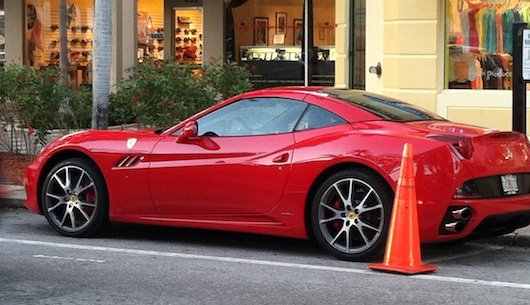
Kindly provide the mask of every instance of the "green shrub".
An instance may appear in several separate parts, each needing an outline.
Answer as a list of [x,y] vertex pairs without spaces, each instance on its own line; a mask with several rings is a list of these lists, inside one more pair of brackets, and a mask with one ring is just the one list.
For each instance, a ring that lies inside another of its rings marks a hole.
[[13,153],[21,153],[24,149],[27,154],[34,154],[38,145],[45,145],[47,141],[47,136],[52,128],[61,124],[62,118],[59,109],[68,94],[67,89],[59,83],[59,71],[55,69],[47,69],[39,73],[29,67],[18,65],[10,65],[0,75],[0,119],[4,133],[0,143]]
[[61,108],[61,116],[62,118],[60,128],[71,130],[72,129],[85,129],[91,127],[92,105],[92,92],[90,87],[82,87],[78,90],[74,89],[68,89],[68,95],[64,105]]
[[117,93],[111,93],[109,100],[110,105],[109,106],[109,126],[123,125],[128,124],[135,122],[136,116],[132,108],[131,101],[124,98],[119,98]]
[[164,127],[172,125],[181,120],[214,104],[220,100],[245,91],[251,88],[247,71],[234,65],[223,64],[218,61],[205,64],[203,69],[199,69],[194,66],[181,64],[171,61],[160,62],[148,61],[130,68],[130,77],[119,84],[114,103],[118,106],[121,117],[128,117],[130,114],[128,109],[138,118],[141,124],[156,127]]
[[240,66],[235,63],[223,63],[219,60],[215,61],[209,62],[204,65],[202,82],[207,86],[212,87],[218,95],[216,96],[221,100],[223,100],[249,90],[253,87],[249,80],[250,76],[249,71]]

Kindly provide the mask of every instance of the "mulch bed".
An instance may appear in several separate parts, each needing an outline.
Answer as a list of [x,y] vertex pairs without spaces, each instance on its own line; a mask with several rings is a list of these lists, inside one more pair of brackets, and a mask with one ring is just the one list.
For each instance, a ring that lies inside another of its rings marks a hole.
[[4,152],[0,152],[0,184],[23,185],[23,172],[25,167],[29,162],[28,158],[24,155],[14,154]]

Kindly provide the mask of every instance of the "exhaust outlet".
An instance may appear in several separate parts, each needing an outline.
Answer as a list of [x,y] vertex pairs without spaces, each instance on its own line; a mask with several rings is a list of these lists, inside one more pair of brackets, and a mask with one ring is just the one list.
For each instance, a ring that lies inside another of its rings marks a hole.
[[456,210],[452,211],[451,214],[455,219],[462,220],[466,221],[467,220],[471,218],[471,209],[470,209],[467,207],[463,207],[463,208]]
[[448,223],[444,225],[445,230],[452,233],[458,233],[462,231],[464,229],[465,225],[464,223],[460,221],[455,221],[457,222]]

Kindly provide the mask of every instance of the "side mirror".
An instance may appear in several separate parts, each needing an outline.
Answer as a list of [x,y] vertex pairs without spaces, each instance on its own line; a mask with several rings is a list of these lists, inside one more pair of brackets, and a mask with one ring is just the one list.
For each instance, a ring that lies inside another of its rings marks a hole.
[[181,133],[178,137],[177,139],[177,143],[183,143],[187,142],[190,138],[193,138],[198,136],[198,126],[196,121],[191,121],[187,123],[186,124]]

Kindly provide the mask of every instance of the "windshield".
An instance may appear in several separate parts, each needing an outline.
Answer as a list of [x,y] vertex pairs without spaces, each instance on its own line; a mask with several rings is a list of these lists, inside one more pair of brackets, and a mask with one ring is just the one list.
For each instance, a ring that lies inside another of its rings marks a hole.
[[435,114],[416,106],[391,98],[362,91],[342,89],[327,89],[322,91],[335,99],[342,100],[380,117],[385,120],[391,121],[404,122],[416,121],[445,120],[445,119]]

